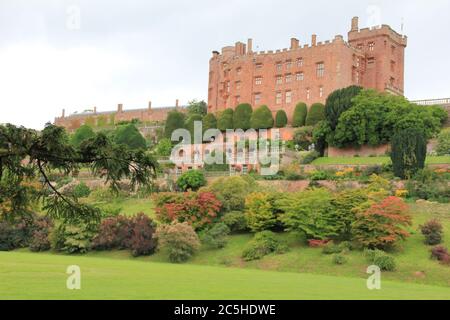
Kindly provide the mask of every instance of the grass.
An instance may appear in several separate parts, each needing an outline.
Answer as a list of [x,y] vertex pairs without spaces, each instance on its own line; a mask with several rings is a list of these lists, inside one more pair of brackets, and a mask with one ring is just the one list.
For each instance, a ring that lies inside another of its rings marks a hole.
[[[389,157],[323,157],[315,160],[312,164],[315,165],[379,165],[392,163]],[[429,156],[426,160],[426,164],[450,164],[450,156]]]
[[[450,288],[427,286],[387,281],[382,281],[382,290],[368,291],[365,279],[293,273],[288,273],[192,265],[176,265],[125,260],[117,260],[80,256],[61,256],[49,254],[37,254],[25,252],[0,252],[0,299],[211,299],[355,299],[450,299]],[[66,268],[70,265],[78,265],[81,269],[81,290],[66,290]]]

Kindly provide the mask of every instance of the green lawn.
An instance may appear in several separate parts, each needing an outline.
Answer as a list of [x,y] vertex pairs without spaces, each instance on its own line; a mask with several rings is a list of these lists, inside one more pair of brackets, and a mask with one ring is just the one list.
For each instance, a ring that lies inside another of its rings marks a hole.
[[[0,252],[0,299],[267,299],[271,300],[278,299],[450,299],[450,288],[401,283],[382,280],[382,289],[378,291],[371,291],[366,288],[366,281],[362,279],[293,273],[288,273],[192,265],[179,265],[79,256],[61,256],[49,254],[38,254],[23,252]],[[81,269],[81,290],[66,290],[66,268],[70,265],[78,265]]]
[[[387,164],[391,162],[390,157],[323,157],[315,160],[312,164],[315,165],[376,165]],[[450,164],[450,156],[432,156],[427,157],[426,164]]]

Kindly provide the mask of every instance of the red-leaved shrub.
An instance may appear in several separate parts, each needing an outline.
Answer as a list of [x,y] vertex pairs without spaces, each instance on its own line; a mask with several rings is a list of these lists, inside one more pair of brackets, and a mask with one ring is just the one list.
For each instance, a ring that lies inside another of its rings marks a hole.
[[450,255],[448,251],[444,246],[440,245],[439,246],[435,246],[435,247],[431,249],[431,256],[433,259],[437,259],[439,261],[444,264],[450,264]]

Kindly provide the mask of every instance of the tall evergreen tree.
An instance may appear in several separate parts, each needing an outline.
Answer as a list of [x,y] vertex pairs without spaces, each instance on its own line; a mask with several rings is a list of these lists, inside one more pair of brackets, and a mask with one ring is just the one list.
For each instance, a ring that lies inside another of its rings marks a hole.
[[179,111],[175,110],[170,112],[169,112],[166,120],[164,132],[164,136],[169,139],[171,139],[172,134],[176,129],[180,129],[185,127],[185,114]]
[[217,128],[222,131],[226,131],[228,129],[232,129],[234,128],[233,121],[233,117],[234,113],[233,109],[227,109],[221,112],[217,121]]
[[359,94],[363,87],[355,86],[349,86],[349,87],[337,90],[331,93],[328,97],[326,101],[325,108],[325,118],[330,124],[331,129],[333,130],[336,128],[340,115],[347,110],[352,106],[352,99]]
[[236,108],[234,112],[233,119],[234,128],[237,129],[241,129],[246,130],[251,128],[251,122],[250,124],[252,113],[253,113],[252,106],[249,104],[245,103],[243,104],[239,104]]
[[274,122],[273,116],[271,111],[270,110],[267,105],[263,105],[259,107],[253,112],[251,119],[251,127],[254,129],[266,129],[273,128]]
[[278,128],[282,128],[286,127],[288,119],[287,118],[286,112],[283,110],[278,110],[275,117],[275,127]]
[[300,102],[296,105],[293,116],[293,121],[292,126],[295,127],[300,127],[305,126],[305,123],[307,115],[307,106],[305,103],[301,102]]

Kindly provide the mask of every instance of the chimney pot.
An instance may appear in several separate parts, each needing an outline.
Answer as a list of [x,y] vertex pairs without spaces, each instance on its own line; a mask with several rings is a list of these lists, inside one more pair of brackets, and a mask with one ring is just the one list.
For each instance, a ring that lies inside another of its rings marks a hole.
[[179,105],[179,99],[176,99],[176,104],[175,105],[178,109]]
[[317,35],[315,34],[312,35],[312,40],[311,42],[312,46],[316,46],[317,42]]
[[299,46],[299,40],[295,38],[291,38],[291,44],[290,49],[297,49]]
[[98,113],[97,112],[97,109],[95,105],[93,109],[94,109],[94,114]]
[[353,17],[352,20],[351,27],[351,31],[359,31],[359,17],[355,16],[357,17]]
[[65,109],[62,109],[62,118],[65,118]]
[[250,37],[247,41],[247,51],[249,54],[253,53],[252,44],[253,42],[251,38]]
[[118,111],[119,113],[123,112],[123,104],[118,104]]
[[148,109],[150,110],[152,107],[152,103],[150,100],[148,104]]

